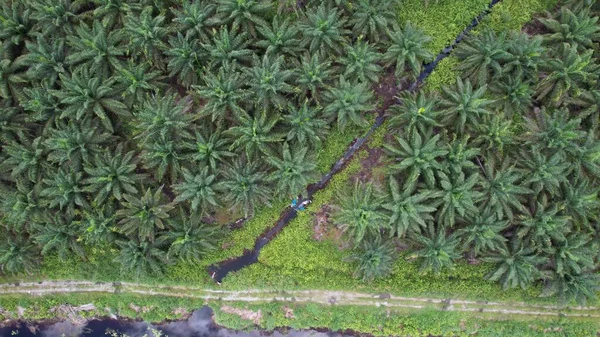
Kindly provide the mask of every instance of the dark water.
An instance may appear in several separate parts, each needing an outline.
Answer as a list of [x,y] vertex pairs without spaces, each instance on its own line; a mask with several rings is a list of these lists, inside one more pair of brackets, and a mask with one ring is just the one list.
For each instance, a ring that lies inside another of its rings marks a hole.
[[[139,322],[111,319],[93,320],[84,325],[75,325],[69,322],[47,323],[34,324],[18,323],[5,328],[0,328],[0,337],[58,337],[62,336],[69,337],[97,337],[114,336],[114,332],[119,333],[115,336],[140,337],[144,336],[151,337],[234,337],[257,337],[261,336],[278,337],[350,337],[352,336],[333,332],[319,332],[311,330],[301,331],[291,330],[283,332],[276,331],[268,332],[256,330],[247,332],[235,331],[216,326],[212,320],[212,310],[206,306],[194,312],[188,320],[153,325],[145,322]],[[29,327],[36,327],[37,331],[33,333]],[[162,335],[153,333],[153,329],[160,331]]]
[[[217,264],[209,267],[208,271],[219,284],[228,273],[238,271],[243,268],[258,261],[258,257],[261,249],[280,231],[292,220],[297,216],[296,210],[288,206],[282,213],[275,226],[271,228],[268,232],[258,238],[252,251],[246,251],[243,255]],[[380,110],[375,122],[365,136],[356,139],[354,143],[350,146],[339,160],[334,164],[329,172],[323,176],[319,182],[311,185],[307,188],[307,197],[298,196],[298,203],[311,198],[314,193],[326,186],[334,175],[344,168],[346,164],[378,127],[382,125],[386,117],[383,110]],[[416,90],[436,68],[440,61],[449,56],[458,43],[460,43],[471,30],[476,27],[479,23],[491,10],[500,0],[492,0],[487,9],[478,15],[456,38],[452,43],[443,49],[431,63],[425,64],[423,70],[415,82],[414,82],[406,89],[411,92]]]

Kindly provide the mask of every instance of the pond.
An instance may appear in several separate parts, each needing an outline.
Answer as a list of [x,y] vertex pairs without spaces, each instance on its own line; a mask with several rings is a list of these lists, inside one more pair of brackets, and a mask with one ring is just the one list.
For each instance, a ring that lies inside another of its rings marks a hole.
[[293,330],[268,332],[259,330],[247,331],[236,331],[220,327],[214,324],[212,317],[213,312],[207,305],[193,312],[187,320],[156,324],[126,320],[108,319],[93,319],[82,325],[74,324],[68,321],[47,323],[42,321],[40,324],[19,322],[0,328],[0,337],[84,337],[96,337],[119,336],[140,337],[144,336],[151,337],[257,337],[346,337],[356,336],[333,332],[320,332],[312,330]]

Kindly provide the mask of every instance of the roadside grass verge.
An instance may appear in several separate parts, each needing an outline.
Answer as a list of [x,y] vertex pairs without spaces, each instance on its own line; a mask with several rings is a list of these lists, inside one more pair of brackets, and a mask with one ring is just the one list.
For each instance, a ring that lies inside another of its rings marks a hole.
[[[261,328],[269,330],[280,328],[304,329],[326,327],[334,331],[352,330],[371,334],[375,336],[454,336],[459,337],[474,336],[508,336],[533,337],[553,335],[558,336],[583,337],[594,336],[600,328],[600,322],[582,322],[560,318],[525,318],[517,316],[500,319],[496,315],[443,311],[428,309],[419,310],[381,307],[341,306],[326,306],[315,304],[280,303],[271,302],[258,304],[238,303],[222,303],[229,306],[254,311],[260,310],[263,318],[260,324]],[[254,324],[234,314],[224,312],[215,304],[215,323],[235,329],[254,329]],[[286,308],[288,313],[293,312],[294,318],[286,318]]]

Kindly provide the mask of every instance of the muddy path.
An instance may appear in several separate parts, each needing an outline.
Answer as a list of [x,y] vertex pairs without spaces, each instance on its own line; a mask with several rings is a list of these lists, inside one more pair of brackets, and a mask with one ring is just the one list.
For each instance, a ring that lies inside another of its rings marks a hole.
[[54,281],[24,283],[10,283],[0,284],[0,295],[7,295],[16,294],[34,296],[41,296],[51,294],[82,293],[104,293],[125,294],[137,294],[151,296],[162,296],[201,299],[208,301],[262,303],[275,301],[285,303],[314,303],[324,305],[351,305],[415,309],[413,310],[428,309],[447,311],[490,313],[495,317],[515,315],[521,316],[562,317],[575,317],[597,321],[600,317],[600,308],[592,306],[561,306],[518,302],[478,301],[450,298],[446,299],[429,297],[405,297],[387,293],[377,294],[343,291],[311,290],[298,290],[290,291],[255,289],[238,291],[179,286],[161,286],[145,284],[121,282]]
[[[316,192],[326,187],[334,175],[340,172],[370,137],[385,121],[388,108],[401,102],[396,95],[403,91],[413,92],[418,89],[436,68],[440,61],[449,56],[456,46],[466,37],[469,32],[475,28],[500,0],[492,0],[486,9],[476,17],[472,21],[455,39],[452,43],[443,49],[430,64],[424,64],[424,69],[414,82],[407,85],[398,85],[386,83],[380,85],[376,91],[386,93],[384,103],[375,111],[377,115],[374,123],[364,136],[355,139],[342,156],[319,181],[308,186],[306,196],[298,196],[298,203],[311,199]],[[208,267],[208,274],[219,284],[228,273],[238,271],[247,266],[257,262],[261,249],[268,243],[292,220],[297,216],[297,210],[292,207],[288,207],[281,211],[280,217],[273,227],[269,229],[256,239],[254,247],[251,251],[246,251],[243,255],[229,259]],[[240,219],[243,223],[244,219]]]

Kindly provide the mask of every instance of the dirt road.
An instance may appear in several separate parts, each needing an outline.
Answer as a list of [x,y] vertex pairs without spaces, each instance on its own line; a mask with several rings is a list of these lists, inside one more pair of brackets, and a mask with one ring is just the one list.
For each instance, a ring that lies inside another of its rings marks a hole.
[[256,289],[237,291],[178,286],[162,286],[122,282],[109,283],[82,281],[45,281],[39,282],[0,284],[0,295],[7,294],[25,294],[33,296],[40,296],[48,294],[83,292],[123,293],[138,294],[153,296],[166,296],[212,300],[219,300],[225,302],[267,302],[272,301],[306,303],[316,303],[326,305],[343,305],[378,306],[418,309],[435,309],[445,311],[452,311],[490,313],[500,315],[520,315],[552,317],[557,316],[587,318],[597,320],[600,316],[600,308],[589,306],[579,306],[563,307],[548,305],[531,304],[520,302],[497,302],[419,297],[404,297],[391,294],[376,294],[342,291],[312,290],[293,290],[289,291]]

